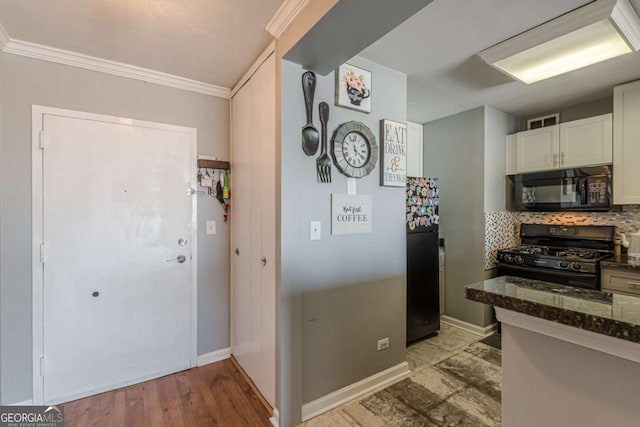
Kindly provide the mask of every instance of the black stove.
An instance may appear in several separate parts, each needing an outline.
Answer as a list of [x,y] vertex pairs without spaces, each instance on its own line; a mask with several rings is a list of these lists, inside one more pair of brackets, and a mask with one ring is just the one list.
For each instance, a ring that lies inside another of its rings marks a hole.
[[563,226],[528,224],[522,224],[520,230],[521,246],[498,251],[498,275],[508,275],[541,280],[592,289],[600,289],[600,261],[612,257],[615,226]]

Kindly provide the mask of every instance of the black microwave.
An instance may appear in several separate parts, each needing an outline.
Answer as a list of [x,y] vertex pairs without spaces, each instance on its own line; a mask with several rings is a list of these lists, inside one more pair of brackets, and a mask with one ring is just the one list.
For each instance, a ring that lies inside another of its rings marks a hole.
[[611,166],[597,166],[571,169],[567,169],[515,175],[515,203],[517,211],[607,211],[612,209],[612,171]]

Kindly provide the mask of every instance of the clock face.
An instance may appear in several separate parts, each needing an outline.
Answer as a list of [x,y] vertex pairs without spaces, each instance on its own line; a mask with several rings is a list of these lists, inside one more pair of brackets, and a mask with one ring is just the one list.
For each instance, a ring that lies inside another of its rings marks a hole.
[[339,171],[343,174],[349,177],[361,178],[369,174],[374,168],[377,162],[378,156],[378,148],[375,137],[368,127],[362,123],[353,121],[340,125],[336,130],[332,139],[332,152],[334,163]]
[[354,131],[347,134],[342,145],[342,150],[344,158],[349,165],[357,168],[361,167],[367,163],[370,155],[370,148],[368,142],[362,134]]

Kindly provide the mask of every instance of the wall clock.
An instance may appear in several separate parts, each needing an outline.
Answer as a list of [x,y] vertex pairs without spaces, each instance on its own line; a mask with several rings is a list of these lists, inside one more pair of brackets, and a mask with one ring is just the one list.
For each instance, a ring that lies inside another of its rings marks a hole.
[[378,146],[374,135],[368,127],[360,122],[354,121],[350,121],[339,126],[336,130],[332,139],[332,154],[334,159],[334,163],[340,172],[349,177],[360,178],[369,174],[374,168],[378,159]]

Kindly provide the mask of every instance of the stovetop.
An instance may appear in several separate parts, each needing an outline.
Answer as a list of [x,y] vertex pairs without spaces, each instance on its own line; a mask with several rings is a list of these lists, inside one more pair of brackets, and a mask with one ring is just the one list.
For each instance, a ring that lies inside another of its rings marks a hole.
[[522,246],[498,251],[498,262],[504,265],[512,265],[520,267],[539,268],[570,271],[574,273],[596,275],[598,272],[599,261],[610,258],[612,255],[610,252],[579,248],[557,248],[544,246],[530,245],[524,245]]
[[546,246],[530,245],[523,245],[518,247],[505,249],[500,251],[502,253],[516,255],[528,255],[544,257],[564,258],[573,261],[597,261],[611,257],[611,253],[604,251],[599,251],[591,249],[577,248],[555,248]]
[[611,258],[613,253],[613,245],[615,230],[615,226],[569,225],[521,224],[519,234],[521,246],[498,251],[498,274],[522,277],[599,290],[600,268],[600,261]]

